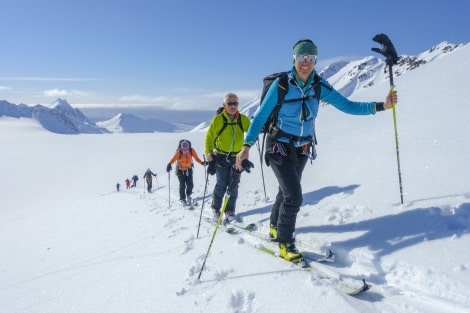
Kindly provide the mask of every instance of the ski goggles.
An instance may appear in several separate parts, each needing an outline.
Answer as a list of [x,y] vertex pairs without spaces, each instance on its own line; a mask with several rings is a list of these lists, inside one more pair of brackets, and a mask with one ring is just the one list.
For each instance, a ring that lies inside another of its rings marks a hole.
[[309,62],[316,62],[317,58],[317,55],[308,55],[296,54],[292,56],[294,57],[294,59],[299,62],[305,61],[305,60]]
[[239,102],[227,102],[226,104],[229,106],[235,106],[239,104]]

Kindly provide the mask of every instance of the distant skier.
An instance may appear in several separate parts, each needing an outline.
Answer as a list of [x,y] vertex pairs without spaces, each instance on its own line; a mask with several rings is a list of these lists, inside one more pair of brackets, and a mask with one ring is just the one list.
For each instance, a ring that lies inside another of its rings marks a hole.
[[126,188],[129,189],[130,187],[130,180],[128,179],[125,180],[126,186]]
[[135,174],[132,178],[133,183],[132,186],[132,187],[136,187],[136,183],[138,180],[138,176],[136,175]]
[[146,178],[147,185],[147,189],[149,193],[151,192],[152,188],[152,176],[155,176],[156,178],[156,174],[155,174],[148,168],[144,175],[145,180]]
[[118,193],[120,190],[120,186],[122,186],[118,183],[117,182],[116,186]]

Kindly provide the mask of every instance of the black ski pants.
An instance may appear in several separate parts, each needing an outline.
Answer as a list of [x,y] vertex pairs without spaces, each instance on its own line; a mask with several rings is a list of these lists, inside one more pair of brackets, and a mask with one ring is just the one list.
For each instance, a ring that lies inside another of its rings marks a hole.
[[224,155],[218,155],[217,158],[216,169],[216,173],[217,181],[213,191],[212,208],[215,210],[219,211],[221,208],[223,200],[225,194],[231,186],[230,197],[224,212],[230,212],[235,213],[236,203],[238,195],[238,191],[240,180],[240,173],[233,173],[233,166],[235,163],[235,157],[228,157],[228,158]]
[[272,169],[279,183],[279,187],[275,202],[272,208],[270,219],[270,223],[277,226],[278,241],[285,243],[293,242],[295,239],[295,230],[296,218],[303,200],[301,183],[302,173],[309,158],[303,153],[302,148],[294,148],[292,152],[286,147],[286,154],[295,153],[297,157],[293,158],[288,155],[282,155],[277,151],[273,151],[272,146],[268,147],[267,141],[266,153],[265,157],[267,162]]
[[152,191],[152,178],[146,178],[147,185],[147,189],[149,193]]
[[192,194],[193,186],[193,173],[192,169],[189,169],[185,170],[179,170],[177,171],[177,175],[179,182],[179,190],[180,200],[186,200],[186,197],[191,195]]

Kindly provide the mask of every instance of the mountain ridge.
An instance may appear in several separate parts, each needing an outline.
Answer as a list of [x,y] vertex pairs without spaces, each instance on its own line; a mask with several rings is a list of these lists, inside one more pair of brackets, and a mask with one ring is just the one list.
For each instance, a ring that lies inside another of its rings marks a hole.
[[[201,131],[207,128],[210,121],[203,121],[194,127],[182,124],[174,123],[154,118],[150,119],[142,119],[132,114],[119,113],[111,119],[94,123],[89,119],[78,109],[73,107],[64,99],[58,98],[50,107],[39,104],[32,107],[22,104],[15,105],[5,100],[0,100],[0,117],[5,116],[17,118],[31,118],[36,120],[47,130],[55,133],[66,134],[72,134],[137,133]],[[358,94],[367,88],[371,88],[375,85],[388,82],[389,78],[388,70],[383,59],[373,56],[368,56],[360,60],[346,61],[339,61],[332,63],[318,73],[330,82],[343,96],[348,97]],[[393,66],[394,77],[400,77],[408,72],[419,68],[442,57],[446,57],[454,51],[470,44],[452,44],[445,41],[415,56],[401,55],[397,65]],[[239,111],[252,118],[259,106],[259,96],[240,106]]]

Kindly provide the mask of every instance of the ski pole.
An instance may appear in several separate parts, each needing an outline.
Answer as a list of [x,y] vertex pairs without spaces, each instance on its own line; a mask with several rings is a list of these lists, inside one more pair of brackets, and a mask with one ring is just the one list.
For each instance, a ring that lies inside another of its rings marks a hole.
[[258,152],[259,152],[260,162],[262,178],[264,193],[265,198],[267,197],[266,192],[264,176],[263,167],[263,158],[262,153],[260,149],[260,147],[259,140],[256,141]]
[[238,179],[239,181],[242,172],[245,171],[250,174],[250,169],[254,166],[251,162],[245,159],[242,163],[243,170],[241,171],[236,170],[234,166],[232,169],[232,180],[229,187],[226,192],[225,197],[221,211],[213,234],[207,251],[198,277],[198,281],[200,278],[203,270],[208,256],[216,235],[218,229],[224,215],[225,210],[229,201],[232,189],[234,185],[235,180]]
[[232,189],[236,177],[234,174],[232,177],[232,181],[230,185],[230,187],[226,192],[225,197],[221,211],[213,234],[207,251],[201,268],[200,272],[198,276],[198,281],[200,278],[203,270],[208,256],[210,252],[213,243],[220,224],[221,224],[222,218],[224,215],[225,210],[227,205],[230,198],[231,189]]
[[205,185],[203,197],[201,208],[201,210],[199,222],[197,233],[197,239],[198,237],[201,223],[203,208],[204,210],[205,197],[207,189],[208,181],[208,173],[206,167],[206,159],[204,154],[203,157],[204,162],[205,180]]
[[[403,191],[401,173],[400,159],[399,150],[398,133],[397,129],[397,125],[396,110],[395,103],[392,103],[393,120],[394,124],[395,148],[396,147],[397,166],[398,170],[399,187],[401,202],[402,205],[404,203],[403,196]],[[389,64],[390,82],[390,90],[393,94],[394,90],[393,75],[392,68],[392,64]]]
[[168,185],[169,195],[168,199],[169,207],[168,206],[169,210],[171,206],[170,205],[170,172],[168,172]]
[[[396,50],[394,46],[386,34],[379,34],[374,36],[372,40],[380,44],[381,44],[381,48],[372,48],[372,50],[385,56],[386,60],[385,61],[388,66],[390,83],[390,90],[393,94],[395,88],[393,80],[393,72],[392,68],[393,64],[397,64],[399,59]],[[392,107],[394,126],[394,131],[396,152],[398,172],[399,185],[401,204],[404,204],[403,197],[403,191],[401,175],[400,162],[399,150],[398,137],[397,125],[396,120],[396,112],[395,103],[392,103]]]

